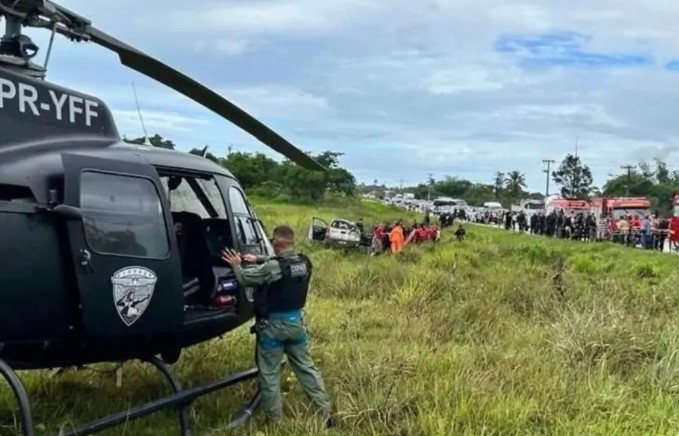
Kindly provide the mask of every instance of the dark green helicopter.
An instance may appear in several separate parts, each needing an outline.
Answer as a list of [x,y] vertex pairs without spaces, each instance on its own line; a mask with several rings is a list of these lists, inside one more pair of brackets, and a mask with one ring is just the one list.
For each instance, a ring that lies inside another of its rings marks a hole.
[[[257,120],[211,90],[157,60],[93,27],[90,21],[48,0],[0,0],[0,17],[4,18],[5,33],[0,42],[0,329],[0,373],[8,381],[20,405],[23,435],[34,435],[31,410],[25,390],[14,370],[74,367],[100,362],[123,362],[134,358],[153,364],[166,376],[175,394],[74,428],[61,434],[89,434],[165,408],[178,408],[182,435],[189,434],[186,407],[199,396],[257,376],[255,368],[185,391],[168,367],[179,359],[182,349],[225,334],[253,319],[252,289],[240,289],[230,269],[220,261],[220,251],[228,246],[244,253],[273,254],[265,232],[235,177],[227,170],[203,157],[122,142],[109,109],[101,99],[45,82],[46,69],[31,62],[39,49],[21,30],[25,26],[47,29],[76,41],[93,42],[116,53],[124,65],[165,84],[225,118],[302,167],[312,170],[326,169]],[[232,422],[234,426],[244,422],[259,402],[258,393]]]

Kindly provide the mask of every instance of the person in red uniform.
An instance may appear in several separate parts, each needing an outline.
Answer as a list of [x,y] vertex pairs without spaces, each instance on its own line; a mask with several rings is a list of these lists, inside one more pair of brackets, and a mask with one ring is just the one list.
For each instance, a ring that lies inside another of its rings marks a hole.
[[427,239],[428,234],[427,229],[427,225],[423,224],[417,229],[416,240],[419,243],[425,242]]
[[382,242],[384,235],[384,228],[383,224],[379,224],[374,228],[373,237],[373,245],[374,253],[378,254],[384,251],[383,248],[383,242]]
[[670,224],[670,237],[671,249],[676,250],[679,246],[679,216],[672,216]]
[[608,221],[608,225],[607,230],[609,235],[611,235],[611,238],[613,242],[619,242],[620,237],[618,233],[618,224],[617,220],[613,217],[609,215]]
[[436,226],[431,226],[428,230],[429,241],[434,242],[435,242],[437,237],[438,229]]
[[639,216],[635,215],[631,217],[631,229],[636,231],[640,230],[641,226],[641,220]]
[[381,241],[384,233],[384,229],[382,224],[379,224],[375,227],[374,232],[374,238],[379,241]]

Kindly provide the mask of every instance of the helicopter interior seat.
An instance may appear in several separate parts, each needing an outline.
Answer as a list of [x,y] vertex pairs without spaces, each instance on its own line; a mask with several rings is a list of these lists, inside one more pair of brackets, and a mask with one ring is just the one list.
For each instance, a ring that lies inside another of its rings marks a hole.
[[185,300],[208,305],[216,287],[216,277],[212,268],[212,261],[204,227],[200,216],[190,212],[171,212],[177,234],[182,271]]
[[211,253],[213,264],[223,266],[223,262],[221,260],[221,253],[223,249],[234,247],[229,221],[222,218],[207,218],[202,220],[209,248]]

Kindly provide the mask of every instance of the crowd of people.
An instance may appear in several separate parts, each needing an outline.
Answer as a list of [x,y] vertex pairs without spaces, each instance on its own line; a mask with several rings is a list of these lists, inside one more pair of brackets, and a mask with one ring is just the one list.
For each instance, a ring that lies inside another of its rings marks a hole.
[[373,234],[373,252],[377,254],[390,252],[395,253],[402,251],[405,246],[412,243],[419,244],[417,243],[436,242],[440,237],[440,231],[438,226],[434,225],[429,222],[428,217],[425,217],[424,223],[419,223],[415,222],[410,225],[400,220],[391,224],[387,223],[378,224],[375,228]]
[[549,214],[536,213],[528,217],[522,212],[518,213],[505,211],[498,222],[498,226],[502,226],[506,229],[518,230],[519,232],[558,238],[585,241],[609,241],[629,246],[663,251],[667,240],[670,242],[670,249],[679,250],[679,218],[669,218],[665,216],[645,214],[646,215],[628,214],[617,217],[603,214],[597,218],[591,213],[559,210],[555,210]]
[[[592,212],[580,212],[557,209],[548,214],[538,212],[528,215],[523,212],[504,211],[498,214],[496,225],[507,230],[515,230],[521,233],[564,239],[583,241],[609,241],[627,246],[663,251],[668,241],[671,250],[679,251],[679,217],[670,218],[656,214],[650,215],[627,214],[616,217],[609,215],[601,215],[598,219]],[[435,242],[440,239],[441,229],[452,226],[457,218],[463,221],[473,218],[465,213],[464,209],[443,213],[438,216],[439,226],[430,222],[430,217],[427,212],[422,223],[407,224],[401,220],[391,223],[381,223],[374,228],[372,240],[373,253],[399,253],[409,244]],[[458,240],[463,240],[466,236],[466,230],[460,225],[455,234]]]

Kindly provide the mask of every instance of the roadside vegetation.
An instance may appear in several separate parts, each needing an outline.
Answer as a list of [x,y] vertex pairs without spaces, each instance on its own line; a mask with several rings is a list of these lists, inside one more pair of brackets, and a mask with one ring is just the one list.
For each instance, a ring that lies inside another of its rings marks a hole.
[[[335,202],[335,206],[302,205],[254,199],[256,210],[270,231],[276,224],[287,223],[296,228],[301,249],[313,257],[315,272],[306,318],[312,340],[312,351],[338,411],[339,426],[326,434],[358,435],[535,434],[583,435],[676,434],[679,430],[679,306],[677,257],[627,249],[609,244],[585,244],[531,237],[468,224],[468,240],[459,244],[447,228],[439,245],[409,247],[398,257],[332,251],[304,240],[311,217],[363,219],[367,225],[398,218],[413,219],[404,212],[375,203]],[[37,423],[45,433],[53,433],[68,421],[81,422],[166,394],[169,390],[155,370],[139,364],[126,364],[122,388],[116,388],[111,364],[49,377],[47,372],[21,373],[29,388]],[[252,366],[253,339],[246,328],[188,350],[175,368],[186,387]],[[247,401],[256,387],[250,383],[204,397],[191,407],[190,418],[196,435],[222,435],[231,414]],[[267,428],[257,419],[241,431],[245,434],[297,435],[322,433],[319,425],[305,409],[306,402],[292,374],[286,369],[283,381],[287,419],[280,427]],[[119,435],[178,435],[176,414],[167,411],[102,434]],[[10,425],[18,418],[7,387],[0,397],[0,422]]]

